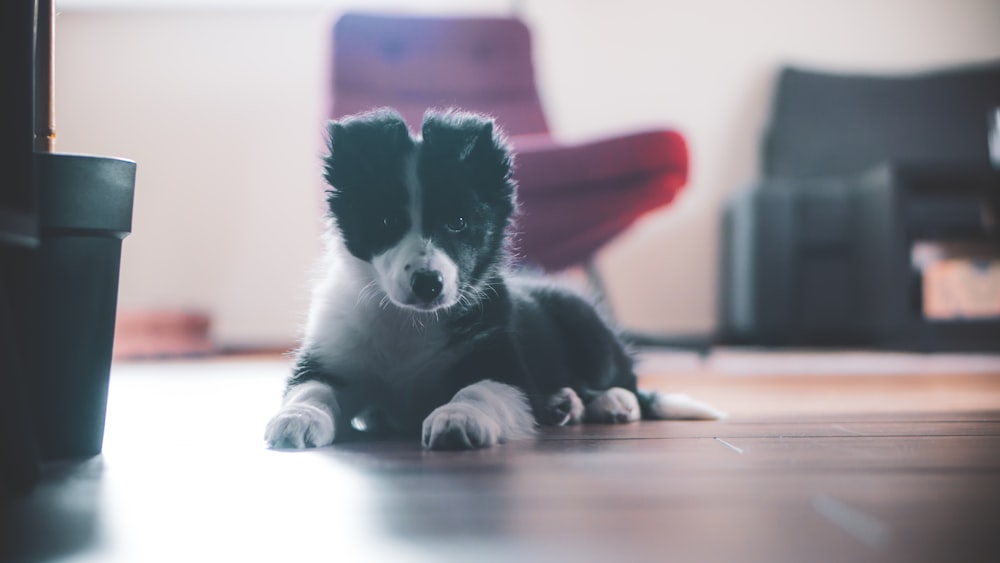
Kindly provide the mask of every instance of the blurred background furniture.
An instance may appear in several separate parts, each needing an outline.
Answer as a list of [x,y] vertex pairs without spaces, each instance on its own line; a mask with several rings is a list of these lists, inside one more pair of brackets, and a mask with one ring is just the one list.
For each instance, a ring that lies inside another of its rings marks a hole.
[[0,195],[0,430],[0,498],[29,489],[38,481],[42,462],[97,455],[102,449],[122,240],[130,232],[136,163],[116,158],[53,152],[54,139],[53,56],[55,12],[53,0],[19,0],[4,4],[0,72],[10,80],[11,103],[0,108],[3,117],[2,188]]
[[24,299],[14,291],[30,282],[29,272],[19,266],[28,260],[38,245],[37,191],[35,187],[33,159],[34,129],[34,93],[35,37],[37,21],[37,2],[33,0],[14,0],[0,5],[0,76],[4,76],[9,94],[0,110],[2,116],[0,161],[4,179],[0,183],[0,501],[33,486],[39,477],[38,453],[32,426],[28,398],[28,375],[24,358],[23,320],[18,313]]
[[578,144],[562,144],[552,139],[535,81],[530,30],[519,19],[499,17],[419,17],[348,13],[338,20],[333,29],[333,66],[330,116],[336,118],[381,106],[392,106],[401,112],[412,128],[418,129],[425,109],[454,107],[487,113],[495,117],[516,148],[515,177],[518,182],[522,214],[518,221],[517,255],[528,265],[550,271],[588,264],[596,251],[644,214],[669,204],[687,182],[688,164],[687,145],[680,132],[664,129],[639,131]]
[[760,157],[761,179],[729,200],[723,216],[720,312],[722,342],[773,345],[873,346],[927,350],[1000,350],[1000,317],[928,319],[924,312],[923,277],[927,264],[914,263],[914,249],[931,244],[974,248],[967,259],[1000,258],[1000,237],[996,222],[1000,208],[1000,173],[991,168],[987,144],[987,116],[1000,102],[1000,62],[896,76],[842,75],[786,67],[779,75],[769,124],[762,142]]

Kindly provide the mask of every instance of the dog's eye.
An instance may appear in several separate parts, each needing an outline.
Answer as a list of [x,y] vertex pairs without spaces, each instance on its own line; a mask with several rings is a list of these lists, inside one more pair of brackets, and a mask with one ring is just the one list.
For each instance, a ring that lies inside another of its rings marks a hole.
[[464,218],[460,216],[456,216],[447,223],[446,226],[447,229],[452,232],[458,232],[462,231],[466,228],[467,224]]
[[389,216],[384,216],[381,221],[382,228],[389,229],[394,228],[397,222],[393,217]]

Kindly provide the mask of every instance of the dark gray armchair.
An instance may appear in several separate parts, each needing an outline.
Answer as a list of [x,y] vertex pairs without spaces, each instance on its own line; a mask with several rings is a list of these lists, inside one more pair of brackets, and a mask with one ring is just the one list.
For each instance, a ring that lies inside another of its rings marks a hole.
[[825,345],[936,349],[994,349],[1000,347],[1000,322],[930,324],[921,315],[920,278],[911,265],[910,252],[915,240],[973,240],[1000,243],[988,219],[1000,209],[998,173],[989,167],[987,117],[990,107],[1000,106],[1000,61],[991,63],[905,75],[842,75],[786,67],[779,75],[771,116],[761,147],[761,178],[727,202],[722,223],[720,329],[723,342],[769,345]]

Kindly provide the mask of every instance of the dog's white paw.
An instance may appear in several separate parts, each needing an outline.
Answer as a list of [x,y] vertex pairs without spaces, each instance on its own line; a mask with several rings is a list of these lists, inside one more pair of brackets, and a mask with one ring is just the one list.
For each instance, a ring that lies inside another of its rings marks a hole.
[[481,410],[475,406],[459,402],[452,402],[439,407],[429,414],[423,423],[422,442],[425,448],[438,450],[445,449],[471,449],[491,447],[497,444],[501,438],[501,431],[497,422]]
[[613,387],[601,394],[586,405],[584,415],[585,421],[600,423],[624,423],[638,421],[641,416],[640,406],[635,394],[623,388]]
[[572,388],[564,387],[549,397],[546,403],[544,412],[540,418],[542,423],[555,426],[572,425],[581,423],[584,411],[584,406],[579,396]]
[[305,403],[292,403],[283,407],[268,423],[265,430],[265,439],[269,447],[277,449],[297,449],[326,446],[332,443],[334,438],[334,421],[330,412],[322,407]]

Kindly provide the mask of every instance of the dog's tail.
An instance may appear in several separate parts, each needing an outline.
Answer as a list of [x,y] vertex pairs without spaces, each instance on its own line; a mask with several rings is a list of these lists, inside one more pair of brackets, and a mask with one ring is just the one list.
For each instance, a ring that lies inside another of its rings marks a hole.
[[642,419],[651,419],[715,420],[727,418],[727,414],[703,402],[691,398],[686,395],[680,394],[663,393],[655,391],[639,390],[636,394],[640,407]]

